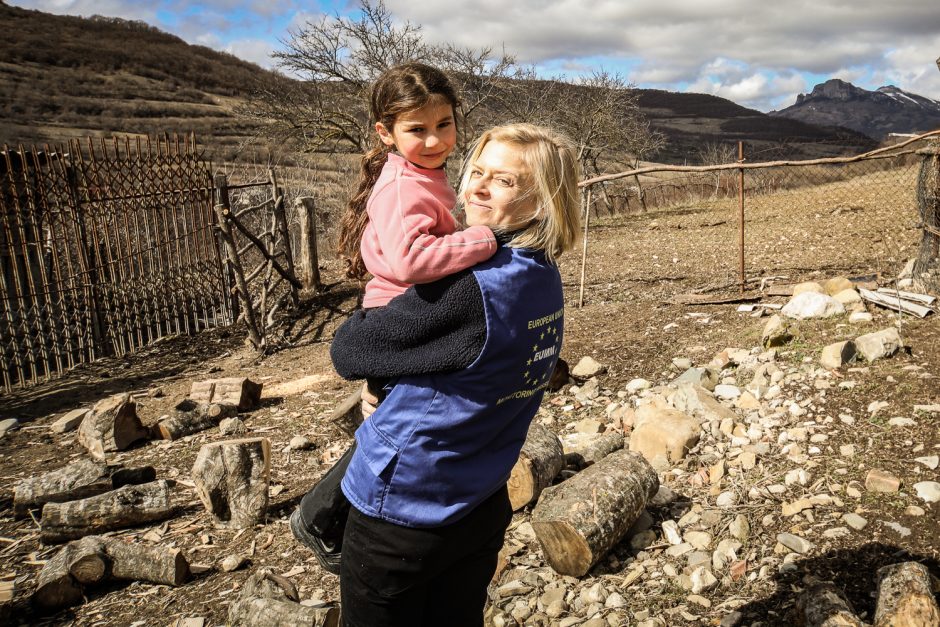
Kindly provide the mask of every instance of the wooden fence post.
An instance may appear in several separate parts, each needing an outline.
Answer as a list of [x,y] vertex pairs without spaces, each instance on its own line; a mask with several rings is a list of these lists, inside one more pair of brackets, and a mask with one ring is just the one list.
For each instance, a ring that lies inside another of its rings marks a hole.
[[[79,263],[83,276],[83,290],[88,301],[90,324],[92,335],[92,341],[88,357],[89,361],[97,359],[100,351],[101,356],[108,353],[104,341],[104,334],[101,324],[101,310],[95,287],[98,283],[98,272],[95,263],[95,255],[89,255],[88,248],[88,240],[78,187],[77,175],[74,164],[70,161],[66,166],[67,182],[69,190],[69,198],[75,221],[78,238],[78,253]],[[77,142],[69,148],[75,150],[80,150]]]
[[[744,251],[745,245],[744,230],[745,226],[744,209],[745,200],[744,191],[745,180],[744,179],[744,169],[740,168],[740,175],[739,204],[739,247],[740,293],[743,295],[745,291],[745,255]],[[744,157],[743,141],[739,141],[738,161],[743,165]]]
[[300,218],[300,245],[298,266],[301,280],[305,289],[311,289],[318,292],[322,289],[322,285],[318,262],[317,237],[317,221],[315,199],[311,197],[303,197],[295,199],[295,206]]
[[592,189],[589,187],[586,192],[585,197],[585,217],[582,254],[580,287],[579,300],[579,309],[583,307],[585,283],[587,245],[590,214],[590,207],[592,200]]
[[[272,168],[269,172],[269,177],[272,188],[272,194],[274,201],[274,213],[283,243],[285,254],[287,270],[290,274],[296,277],[296,273],[293,259],[292,248],[284,203],[285,203],[284,197],[282,189],[278,187],[275,173]],[[289,283],[289,288],[292,302],[295,307],[299,304],[298,291],[296,287],[293,283]]]
[[[221,223],[216,231],[219,254],[221,258],[224,272],[225,292],[228,296],[227,300],[231,309],[231,323],[235,324],[240,314],[240,302],[237,296],[237,286],[232,264],[227,262],[227,248],[222,236]],[[226,175],[219,173],[214,178],[214,185],[216,196],[216,204],[230,209],[230,199]],[[219,220],[218,213],[216,213],[216,220]]]
[[[922,237],[918,256],[913,269],[913,277],[918,278],[927,272],[940,273],[940,142],[932,141],[927,147],[917,151],[922,160],[917,182],[917,194],[922,232]],[[940,277],[934,276],[931,282],[940,287]]]

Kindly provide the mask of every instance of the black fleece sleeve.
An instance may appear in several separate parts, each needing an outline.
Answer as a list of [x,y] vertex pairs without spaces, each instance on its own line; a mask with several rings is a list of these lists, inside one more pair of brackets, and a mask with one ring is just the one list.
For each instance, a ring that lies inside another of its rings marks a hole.
[[347,379],[406,376],[458,370],[468,366],[480,355],[486,339],[485,311],[480,287],[471,270],[465,270],[431,283],[415,285],[383,307],[356,311],[336,332],[330,349],[331,357],[338,374]]

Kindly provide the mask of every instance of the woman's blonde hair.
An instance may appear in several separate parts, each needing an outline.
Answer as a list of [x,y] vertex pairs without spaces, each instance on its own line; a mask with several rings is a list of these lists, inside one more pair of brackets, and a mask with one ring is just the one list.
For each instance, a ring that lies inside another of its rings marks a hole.
[[578,184],[580,171],[574,146],[567,137],[548,128],[525,123],[515,123],[492,128],[482,134],[472,147],[466,161],[458,196],[460,205],[464,205],[470,181],[471,168],[489,142],[494,141],[508,144],[519,149],[522,158],[528,169],[525,194],[536,197],[534,214],[521,219],[527,225],[517,232],[508,245],[512,247],[542,250],[549,261],[553,262],[576,243],[580,228],[580,210]]

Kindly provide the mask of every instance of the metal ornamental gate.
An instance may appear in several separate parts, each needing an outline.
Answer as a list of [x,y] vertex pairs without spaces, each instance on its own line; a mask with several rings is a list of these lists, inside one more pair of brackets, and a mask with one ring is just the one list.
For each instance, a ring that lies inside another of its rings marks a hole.
[[168,334],[187,334],[232,322],[232,309],[213,228],[214,189],[209,164],[198,157],[194,139],[165,138],[158,140],[71,141],[64,147],[4,149],[0,154],[0,359],[4,388],[34,382],[96,358],[129,353]]

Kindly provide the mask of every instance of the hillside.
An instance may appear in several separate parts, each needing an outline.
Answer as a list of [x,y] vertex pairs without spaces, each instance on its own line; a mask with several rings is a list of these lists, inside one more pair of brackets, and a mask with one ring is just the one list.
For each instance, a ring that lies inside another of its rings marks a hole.
[[260,74],[281,81],[275,74],[233,56],[201,46],[194,46],[144,23],[104,17],[85,18],[56,15],[13,7],[0,2],[0,20],[4,25],[4,37],[0,39],[0,143],[56,142],[71,137],[119,132],[150,134],[195,132],[202,143],[212,146],[215,158],[230,158],[240,142],[258,130],[234,115],[233,107],[242,100],[247,88]]
[[832,79],[818,85],[808,94],[800,94],[795,104],[769,115],[819,125],[838,124],[880,140],[890,133],[906,133],[925,132],[940,128],[940,102],[904,91],[892,85],[882,87],[872,92],[838,79]]
[[[258,78],[287,85],[293,81],[228,54],[191,44],[144,23],[104,17],[85,18],[55,15],[8,6],[0,0],[0,21],[7,27],[0,43],[0,144],[57,142],[70,137],[122,133],[154,134],[195,132],[213,160],[255,160],[268,149],[262,141],[247,149],[245,141],[258,135],[258,125],[237,116],[233,109],[244,101]],[[749,159],[804,158],[862,152],[875,143],[858,133],[767,115],[715,96],[640,89],[640,106],[655,128],[667,136],[670,144],[655,160],[670,163],[699,162],[701,148],[708,143],[745,144]]]

